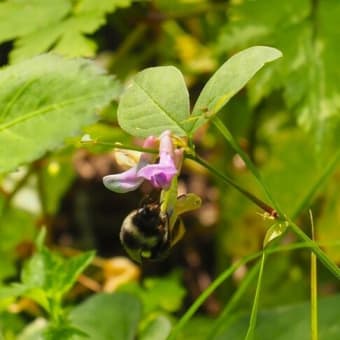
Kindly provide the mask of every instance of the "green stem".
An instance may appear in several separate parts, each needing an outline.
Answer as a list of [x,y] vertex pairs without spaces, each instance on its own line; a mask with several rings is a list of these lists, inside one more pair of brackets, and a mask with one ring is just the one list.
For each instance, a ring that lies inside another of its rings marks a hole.
[[283,221],[286,220],[294,233],[302,240],[307,242],[311,242],[312,246],[312,250],[327,269],[335,275],[340,280],[340,270],[317,245],[317,244],[310,239],[293,221],[283,214],[284,215],[277,216],[277,211],[241,187],[237,184],[229,177],[221,173],[202,159],[197,156],[188,156],[188,158],[192,159],[206,168],[210,171],[216,176],[226,183],[232,186],[243,194],[253,202],[265,211],[269,213],[271,216],[282,219]]
[[313,252],[328,270],[333,274],[334,274],[337,279],[340,279],[340,270],[335,263],[331,260],[329,258],[319,247],[316,243],[316,242],[310,239],[294,222],[288,219],[289,225],[295,234],[302,240],[311,244],[311,249]]
[[[178,322],[172,330],[168,340],[172,340],[176,338],[180,331],[196,312],[208,297],[227,279],[240,267],[262,256],[263,252],[264,251],[260,251],[253,254],[246,256],[238,261],[228,268],[217,277],[206,290],[204,290],[191,306],[185,313]],[[270,254],[285,251],[289,251],[297,249],[308,249],[314,247],[310,240],[309,242],[305,242],[297,243],[289,245],[280,246],[273,248],[266,249],[266,254]]]
[[[240,186],[230,177],[220,172],[198,156],[187,153],[186,157],[195,161],[207,169],[217,177],[227,184],[232,186],[241,193],[271,216],[275,218],[288,221],[293,232],[302,240],[307,242],[311,242],[313,251],[324,265],[339,279],[340,277],[340,270],[314,242],[293,222],[281,211],[279,216],[276,209],[275,209]],[[152,149],[147,149],[140,147],[116,143],[104,143],[107,145],[123,149],[128,149],[152,153],[156,153],[159,151]],[[339,152],[326,170],[328,170],[320,178],[320,183],[322,183],[334,167],[339,159],[340,152]],[[217,126],[228,136],[229,132],[220,120],[217,120]],[[245,158],[249,164],[249,168],[255,168],[254,176],[257,171],[255,167],[251,162],[247,156]],[[266,187],[263,183],[262,179],[258,179],[265,189]],[[94,142],[95,143],[99,143],[104,144],[103,142]],[[277,203],[275,203],[275,207],[278,207]],[[313,191],[309,197],[314,193],[314,189]],[[266,191],[270,194],[267,188]]]
[[[213,167],[209,165],[206,161],[199,157],[194,155],[194,151],[185,155],[185,157],[195,161],[207,169],[218,177],[223,181],[228,184],[232,186],[236,189],[243,194],[254,203],[266,212],[270,214],[270,216],[278,217],[276,210],[252,194],[245,189],[240,186],[230,177],[221,173]],[[116,143],[102,142],[96,141],[94,140],[92,141],[81,142],[84,144],[96,144],[105,145],[116,148],[131,150],[155,154],[158,153],[158,150],[145,148],[132,145]]]
[[234,150],[242,159],[248,168],[253,174],[263,189],[268,199],[275,208],[275,210],[283,216],[283,212],[281,211],[278,203],[271,194],[269,189],[266,184],[263,180],[261,175],[255,165],[251,161],[246,153],[242,149],[238,144],[230,132],[217,115],[212,117],[211,121],[229,143]]
[[126,144],[122,144],[118,142],[114,143],[108,142],[99,141],[95,140],[92,140],[88,141],[81,141],[80,143],[84,145],[88,144],[91,145],[100,145],[107,146],[113,148],[126,150],[130,150],[142,152],[146,153],[157,154],[160,152],[158,151],[160,150],[141,147],[134,145]]
[[61,306],[61,298],[58,298],[54,296],[51,296],[49,300],[49,314],[50,320],[53,324],[57,326],[62,324],[63,316],[64,316],[64,312]]
[[241,266],[259,257],[262,253],[256,253],[251,255],[247,256],[240,260],[236,262],[226,270],[219,275],[211,284],[195,301],[182,317],[172,330],[171,334],[168,338],[168,340],[176,339],[179,332],[184,326],[192,317],[198,309],[204,302],[212,293],[216,289],[229,277]]
[[232,317],[231,313],[239,302],[242,297],[243,296],[253,280],[254,280],[260,268],[261,262],[257,262],[247,273],[245,277],[240,284],[236,291],[232,296],[219,316],[215,324],[212,328],[207,338],[209,339],[214,337],[215,334],[219,331],[220,327],[225,325],[225,320]]
[[254,337],[254,333],[256,325],[257,318],[258,312],[260,294],[262,283],[264,266],[266,257],[266,252],[264,251],[261,258],[259,274],[257,283],[255,297],[254,296],[254,301],[251,313],[249,325],[245,339],[246,340],[252,340]]
[[[310,274],[311,288],[311,340],[318,340],[318,312],[317,289],[317,260],[316,256],[312,251],[311,254],[310,258],[311,264],[311,270]],[[311,226],[312,240],[315,241],[315,234],[314,223],[312,213],[310,209],[309,214],[310,214]]]
[[210,165],[204,160],[201,158],[197,156],[187,155],[186,157],[195,161],[204,167],[212,173],[217,177],[227,184],[231,185],[233,187],[244,195],[251,201],[266,212],[271,216],[275,218],[279,217],[276,210],[272,207],[245,189],[243,188],[239,185],[230,177],[220,172],[216,169]]

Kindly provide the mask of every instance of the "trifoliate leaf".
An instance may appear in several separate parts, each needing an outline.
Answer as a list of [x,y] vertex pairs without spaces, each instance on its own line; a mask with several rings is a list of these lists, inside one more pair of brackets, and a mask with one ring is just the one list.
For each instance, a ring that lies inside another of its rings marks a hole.
[[188,127],[189,109],[189,95],[182,75],[178,69],[172,66],[162,66],[145,69],[137,74],[128,88],[121,98],[118,109],[118,121],[120,126],[129,133],[135,136],[146,137],[152,135],[159,135],[165,130],[171,130],[175,135],[184,136]]

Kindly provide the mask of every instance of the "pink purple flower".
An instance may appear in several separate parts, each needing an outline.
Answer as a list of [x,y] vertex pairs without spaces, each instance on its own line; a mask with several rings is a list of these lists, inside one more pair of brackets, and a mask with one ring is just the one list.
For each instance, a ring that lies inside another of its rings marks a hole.
[[[120,193],[123,193],[135,190],[140,186],[145,179],[151,182],[151,183],[155,188],[168,189],[172,180],[178,173],[177,167],[181,162],[180,160],[183,156],[183,152],[179,150],[174,150],[170,131],[163,132],[159,138],[159,162],[155,164],[152,164],[153,156],[147,153],[142,153],[139,162],[133,167],[124,172],[117,174],[105,176],[103,180],[104,185],[110,190]],[[153,148],[157,145],[158,141],[155,137],[151,136],[144,141],[143,148]]]

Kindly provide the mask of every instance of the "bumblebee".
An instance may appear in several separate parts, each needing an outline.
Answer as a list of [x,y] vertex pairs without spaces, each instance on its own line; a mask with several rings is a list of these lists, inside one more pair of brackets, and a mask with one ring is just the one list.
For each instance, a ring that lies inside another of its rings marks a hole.
[[162,204],[158,201],[148,199],[141,203],[141,207],[131,212],[123,221],[120,233],[120,239],[123,246],[132,259],[140,263],[144,260],[160,260],[167,256],[171,248],[183,235],[185,231],[183,223],[179,216],[183,212],[195,209],[200,206],[201,202],[199,197],[193,194],[178,196],[175,207],[172,211],[167,211],[163,209]]

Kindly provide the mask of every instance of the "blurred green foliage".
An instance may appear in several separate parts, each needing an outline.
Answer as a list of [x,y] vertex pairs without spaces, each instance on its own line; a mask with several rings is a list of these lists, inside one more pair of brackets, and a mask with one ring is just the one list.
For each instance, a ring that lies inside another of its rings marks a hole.
[[[92,339],[165,339],[182,313],[220,272],[236,260],[260,250],[266,231],[272,223],[258,215],[258,209],[243,196],[188,162],[184,168],[183,185],[203,197],[202,210],[187,220],[187,237],[173,251],[169,261],[142,268],[143,280],[121,287],[122,292],[89,294],[76,287],[69,291],[93,256],[91,251],[66,260],[57,253],[70,247],[83,250],[89,246],[109,257],[123,254],[118,243],[118,230],[124,214],[135,208],[139,198],[116,198],[102,190],[101,177],[117,169],[111,144],[117,142],[129,144],[135,141],[118,127],[117,107],[122,89],[136,73],[150,66],[174,65],[182,72],[193,105],[211,75],[230,57],[242,49],[257,45],[272,46],[282,51],[284,57],[265,66],[218,114],[262,174],[262,178],[284,211],[299,222],[308,235],[311,228],[306,208],[312,207],[317,240],[330,258],[340,264],[340,211],[338,154],[340,129],[339,66],[340,2],[336,0],[289,0],[272,3],[264,0],[165,0],[143,1],[115,0],[1,0],[0,5],[0,60],[5,67],[0,70],[0,274],[2,282],[0,293],[0,339],[81,339],[83,331]],[[306,303],[287,307],[281,306],[309,300],[309,250],[294,250],[271,255],[265,266],[260,302],[261,309],[256,340],[267,336],[297,339],[309,338],[308,308]],[[253,264],[247,264],[234,274],[202,308],[200,315],[190,320],[180,332],[178,339],[244,338],[256,284],[253,278],[230,313],[216,317],[244,281]],[[197,152],[211,164],[234,178],[245,188],[265,200],[263,189],[213,125],[206,124],[193,135]],[[320,303],[320,339],[336,339],[340,337],[338,323],[338,281],[319,265],[319,295],[331,295]],[[33,242],[41,226],[47,227],[47,247]],[[91,267],[85,272],[93,281],[102,283],[105,270],[96,271]],[[297,239],[291,232],[280,241],[289,244]],[[81,144],[80,139],[85,133],[92,142]],[[25,302],[27,295],[43,308]],[[178,268],[181,274],[161,276]],[[92,57],[92,62],[69,57]],[[100,68],[117,77],[104,76]],[[66,322],[58,324],[58,314]]]

